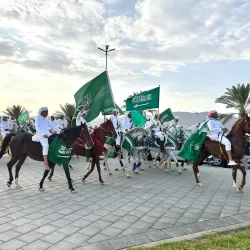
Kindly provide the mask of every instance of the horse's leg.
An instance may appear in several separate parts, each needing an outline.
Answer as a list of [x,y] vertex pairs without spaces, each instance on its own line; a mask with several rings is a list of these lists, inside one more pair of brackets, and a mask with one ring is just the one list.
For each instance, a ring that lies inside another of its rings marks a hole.
[[73,188],[72,181],[70,175],[69,167],[68,164],[63,164],[64,171],[68,182],[69,188],[71,192],[73,192],[76,190]]
[[71,165],[71,161],[69,161],[68,167],[72,170],[74,170],[73,166]]
[[128,151],[124,149],[122,150],[124,162],[124,171],[127,177],[127,178],[131,178],[131,177],[128,170]]
[[235,188],[237,188],[236,182],[237,174],[237,167],[239,166],[234,165],[232,166],[232,170],[233,184],[233,188],[237,189]]
[[18,189],[22,188],[19,184],[18,178],[20,169],[21,169],[21,167],[27,157],[27,155],[22,155],[19,159],[18,163],[16,165],[15,178],[16,188]]
[[12,183],[13,179],[12,168],[14,164],[18,161],[18,157],[12,157],[12,158],[7,164],[8,169],[9,173],[9,181],[7,182],[7,186],[10,187]]
[[200,180],[200,175],[198,167],[200,163],[204,161],[210,154],[210,153],[204,151],[204,148],[200,153],[200,154],[197,161],[193,164],[193,169],[195,177],[196,182],[199,186],[203,186],[202,182]]
[[91,164],[91,168],[90,169],[87,173],[83,178],[82,181],[84,182],[87,177],[93,172],[95,164],[93,160],[92,160]]
[[243,187],[245,186],[246,182],[246,171],[244,167],[243,166],[239,166],[239,168],[241,171],[243,175],[241,184],[238,186],[237,191],[239,192],[243,192]]
[[51,168],[49,174],[48,180],[51,181],[52,179],[52,177],[54,174],[55,165],[51,166]]
[[173,159],[176,164],[176,168],[178,169],[178,173],[181,174],[182,172],[180,168],[179,164],[175,156],[174,155],[172,150],[167,150],[167,152],[169,155],[171,159]]
[[99,179],[100,183],[103,184],[104,184],[104,181],[102,180],[101,171],[99,159],[99,156],[98,158],[94,160],[97,168]]
[[39,191],[44,191],[43,185],[44,181],[48,175],[50,171],[51,170],[45,170],[43,176],[43,177],[40,182],[39,187]]
[[104,149],[104,162],[105,166],[104,170],[108,170],[109,174],[109,175],[113,175],[112,174],[108,165],[108,157],[109,151],[106,149]]

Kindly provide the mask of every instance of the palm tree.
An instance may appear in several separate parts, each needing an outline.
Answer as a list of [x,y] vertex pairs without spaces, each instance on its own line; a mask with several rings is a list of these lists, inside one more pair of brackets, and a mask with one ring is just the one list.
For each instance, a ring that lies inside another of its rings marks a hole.
[[234,115],[236,115],[240,118],[244,117],[250,110],[250,85],[249,83],[247,84],[237,84],[237,86],[232,86],[231,88],[227,88],[225,94],[215,100],[215,104],[216,103],[226,104],[226,108],[231,108],[237,111],[232,113],[226,114],[222,114],[220,115],[220,119],[222,119],[222,122],[225,123],[231,119]]
[[2,112],[9,116],[13,116],[14,118],[14,119],[18,120],[18,118],[22,112],[23,113],[25,110],[26,112],[26,108],[21,106],[22,105],[15,105],[11,106],[9,108],[9,106],[5,109],[7,110]]
[[56,111],[56,116],[60,116],[59,115],[62,111],[65,115],[67,120],[68,119],[72,119],[73,116],[75,112],[75,105],[73,104],[65,103],[64,105],[60,105],[60,107],[61,111]]

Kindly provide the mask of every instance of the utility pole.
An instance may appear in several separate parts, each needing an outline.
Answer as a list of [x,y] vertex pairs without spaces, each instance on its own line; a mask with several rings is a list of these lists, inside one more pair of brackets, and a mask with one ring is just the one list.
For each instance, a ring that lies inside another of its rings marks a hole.
[[[106,70],[107,72],[107,64],[108,60],[107,62],[108,53],[113,51],[116,49],[109,49],[110,46],[109,45],[105,45],[105,49],[103,49],[99,47],[97,48],[100,50],[104,52],[106,57],[106,68],[105,66]],[[106,117],[104,114],[104,123],[106,121]]]
[[104,52],[105,52],[106,58],[106,72],[107,70],[107,59],[108,53],[115,50],[116,49],[109,49],[109,45],[105,45],[105,49],[103,49],[99,47],[97,48],[100,50]]

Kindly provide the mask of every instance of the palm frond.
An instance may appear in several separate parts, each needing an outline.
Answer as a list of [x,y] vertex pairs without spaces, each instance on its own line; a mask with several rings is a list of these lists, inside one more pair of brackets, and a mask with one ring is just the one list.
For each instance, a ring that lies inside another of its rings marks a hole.
[[234,113],[230,113],[228,114],[221,114],[220,113],[219,118],[222,122],[222,124],[224,124],[228,122],[228,121],[232,119],[232,117],[236,114]]

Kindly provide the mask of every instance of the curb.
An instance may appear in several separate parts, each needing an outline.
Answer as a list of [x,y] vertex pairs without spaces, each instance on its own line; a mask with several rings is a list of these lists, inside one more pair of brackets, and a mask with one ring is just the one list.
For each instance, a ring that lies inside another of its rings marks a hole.
[[139,245],[129,248],[125,248],[124,250],[132,249],[140,247],[153,247],[158,245],[161,244],[169,243],[179,241],[186,241],[199,240],[204,238],[209,235],[214,235],[218,233],[223,234],[221,235],[226,234],[241,231],[248,229],[249,229],[250,224],[249,220],[248,222],[241,223],[233,225],[223,227],[214,229],[212,230],[199,232],[199,233],[190,234],[182,236],[176,237],[169,239],[158,241],[157,241],[150,243]]

